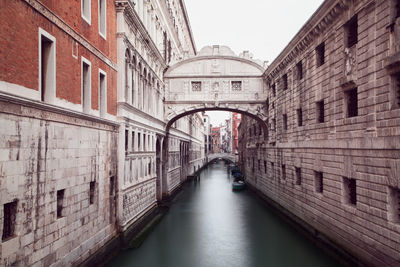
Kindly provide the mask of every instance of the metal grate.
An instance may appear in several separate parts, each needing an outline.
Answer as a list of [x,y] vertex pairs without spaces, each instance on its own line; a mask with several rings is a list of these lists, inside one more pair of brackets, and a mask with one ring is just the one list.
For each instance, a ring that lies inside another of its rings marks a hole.
[[318,102],[316,102],[316,108],[317,122],[319,123],[323,123],[324,121],[324,101],[322,100]]
[[347,117],[353,117],[358,116],[358,99],[357,88],[355,88],[345,92],[347,100]]
[[297,109],[297,114],[298,126],[303,126],[303,118],[302,109],[300,108],[301,109]]
[[323,41],[321,44],[316,47],[316,55],[317,63],[316,61],[317,67],[318,67],[324,64],[325,62],[325,44]]
[[242,89],[242,82],[240,81],[233,81],[232,80],[231,85],[233,91],[241,91]]
[[192,87],[192,91],[197,92],[201,91],[202,87],[201,89],[202,86],[200,85],[202,85],[200,81],[195,81],[191,82]]
[[94,203],[95,191],[95,182],[93,181],[91,182],[90,183],[89,198],[89,203],[92,204]]
[[296,185],[301,185],[302,180],[301,173],[301,169],[297,167],[295,167],[296,183]]
[[8,203],[4,204],[3,229],[2,239],[3,241],[14,236],[16,218],[17,210],[17,201],[15,201]]
[[347,47],[349,47],[349,48],[357,44],[358,40],[358,24],[357,15],[355,15],[347,22],[345,26],[347,34]]
[[57,193],[57,218],[58,218],[62,217],[63,203],[64,198],[64,194],[65,190],[63,188],[62,190],[58,190]]
[[323,193],[323,176],[322,172],[315,172],[315,188],[316,192],[321,193]]

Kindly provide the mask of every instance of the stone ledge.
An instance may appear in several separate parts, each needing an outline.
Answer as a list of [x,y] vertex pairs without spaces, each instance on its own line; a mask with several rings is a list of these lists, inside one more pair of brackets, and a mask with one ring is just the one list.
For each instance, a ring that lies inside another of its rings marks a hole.
[[[13,114],[14,115],[48,120],[82,126],[85,123],[77,121],[77,119],[86,121],[90,121],[94,123],[103,125],[107,125],[113,127],[112,131],[116,131],[119,126],[119,123],[98,117],[75,111],[66,109],[50,104],[36,101],[14,95],[6,94],[0,92],[0,102],[7,103],[11,105],[16,105],[16,107],[11,107],[8,105],[0,105],[0,112],[3,113]],[[40,112],[36,114],[28,110],[24,111],[23,109],[24,107],[28,108],[32,108],[39,111],[47,112],[60,115],[63,117],[60,117]],[[96,125],[84,125],[87,127],[92,127],[100,128],[99,125],[95,126]]]

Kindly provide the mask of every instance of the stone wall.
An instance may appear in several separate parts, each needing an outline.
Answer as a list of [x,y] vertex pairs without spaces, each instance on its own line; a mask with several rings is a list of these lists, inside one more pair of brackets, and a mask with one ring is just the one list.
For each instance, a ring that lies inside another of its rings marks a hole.
[[[393,37],[391,27],[399,27],[394,13],[395,1],[325,1],[323,5],[300,31],[267,70],[264,75],[269,87],[267,106],[269,131],[259,135],[259,125],[247,117],[241,130],[241,137],[246,143],[241,158],[247,180],[268,197],[327,236],[332,240],[366,263],[372,265],[397,266],[400,262],[400,230],[398,206],[399,194],[400,109],[397,104],[398,88],[394,83],[396,70],[396,49],[389,43]],[[320,49],[323,42],[325,51],[324,62],[320,61]],[[350,40],[351,35],[356,36],[358,40]]]
[[[78,263],[88,257],[90,253],[101,247],[117,233],[114,223],[115,213],[114,192],[111,192],[116,185],[110,186],[111,177],[116,175],[116,158],[117,130],[115,125],[91,120],[90,118],[58,110],[49,111],[51,107],[39,104],[21,105],[21,102],[13,104],[2,100],[0,104],[0,175],[0,201],[2,205],[0,216],[2,222],[10,220],[9,215],[5,215],[5,204],[16,202],[16,212],[11,219],[16,227],[10,237],[4,239],[4,222],[0,226],[3,236],[0,246],[0,265],[42,265],[47,266],[53,263],[65,266]],[[58,200],[60,190],[64,190],[62,201]],[[59,202],[63,208],[58,207]]]

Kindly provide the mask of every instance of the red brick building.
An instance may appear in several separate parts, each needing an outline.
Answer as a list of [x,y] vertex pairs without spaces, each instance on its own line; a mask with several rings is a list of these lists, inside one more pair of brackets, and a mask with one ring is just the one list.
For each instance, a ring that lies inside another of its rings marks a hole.
[[232,154],[238,153],[239,149],[238,142],[239,138],[238,133],[238,127],[241,122],[241,114],[237,113],[232,113]]
[[117,82],[116,51],[116,14],[114,0],[57,1],[53,0],[0,0],[0,137],[0,169],[4,170],[1,174],[9,183],[1,183],[0,191],[1,223],[0,266],[48,266],[55,263],[61,266],[79,265],[117,233],[115,223],[116,154],[118,125],[115,121],[117,100],[116,86]]
[[212,148],[211,153],[220,153],[220,145],[221,136],[220,138],[221,131],[221,127],[212,127],[211,130]]

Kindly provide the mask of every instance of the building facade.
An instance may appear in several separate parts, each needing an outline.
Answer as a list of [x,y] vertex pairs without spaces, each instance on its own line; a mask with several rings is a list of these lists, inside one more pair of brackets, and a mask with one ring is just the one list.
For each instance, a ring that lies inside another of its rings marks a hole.
[[[62,266],[81,264],[108,242],[125,231],[141,218],[147,216],[161,198],[170,194],[190,175],[204,164],[204,135],[202,114],[181,118],[169,131],[169,139],[166,139],[166,125],[164,117],[164,91],[163,74],[168,65],[197,52],[183,1],[122,1],[106,0],[50,1],[0,0],[0,47],[0,136],[0,232],[2,236],[0,247],[0,265],[11,266],[50,265],[55,263]],[[167,171],[162,168],[163,162],[172,158],[175,150],[179,151],[176,165],[170,164]],[[162,156],[166,140],[171,144],[167,156]],[[168,174],[162,179],[165,170]]]
[[241,162],[247,181],[270,199],[326,236],[362,261],[375,266],[396,266],[400,265],[399,234],[399,201],[400,197],[399,180],[400,108],[399,101],[399,40],[400,34],[399,1],[345,1],[327,0],[315,13],[266,71],[263,75],[268,86],[267,117],[268,131],[263,131],[259,123],[247,117],[243,118],[239,135],[242,141]]

